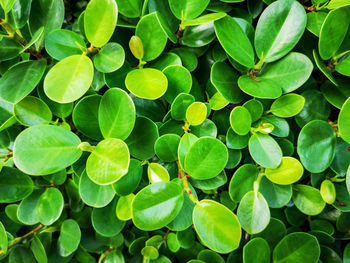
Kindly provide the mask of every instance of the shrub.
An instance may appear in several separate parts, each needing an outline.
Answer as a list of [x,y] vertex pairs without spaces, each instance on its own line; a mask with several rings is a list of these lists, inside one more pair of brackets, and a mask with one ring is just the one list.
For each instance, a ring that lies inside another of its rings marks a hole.
[[0,261],[13,263],[26,262],[159,262],[174,262],[317,263],[350,262],[350,245],[346,243],[350,232],[350,52],[350,3],[346,0],[315,0],[309,1],[283,0],[96,0],[85,1],[53,0],[0,0],[2,33],[0,44],[0,139],[1,151],[0,196]]

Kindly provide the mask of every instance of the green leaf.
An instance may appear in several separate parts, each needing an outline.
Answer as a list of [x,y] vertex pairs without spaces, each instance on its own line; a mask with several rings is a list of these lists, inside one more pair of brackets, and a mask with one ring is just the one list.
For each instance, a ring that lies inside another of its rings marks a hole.
[[73,55],[62,60],[53,67],[50,70],[46,76],[44,82],[44,90],[46,95],[52,100],[59,103],[67,103],[72,102],[78,99],[86,93],[92,83],[94,71],[92,62],[87,56],[83,55]]
[[318,46],[320,55],[323,60],[327,60],[331,58],[336,55],[338,50],[342,43],[346,35],[347,31],[350,21],[350,15],[349,11],[345,8],[338,8],[340,9],[333,10],[329,12],[324,22],[323,22],[320,34]]
[[318,68],[334,85],[338,85],[337,81],[333,75],[331,70],[327,67],[320,57],[316,49],[313,50],[313,55],[316,65]]
[[131,135],[127,138],[126,142],[130,150],[130,154],[134,157],[142,160],[146,160],[152,158],[155,154],[154,145],[159,136],[157,125],[149,119],[145,117],[137,117],[135,125]]
[[170,177],[168,171],[161,165],[157,163],[150,163],[148,166],[147,171],[149,180],[152,184],[160,182],[169,181],[170,179]]
[[201,102],[193,102],[186,110],[186,121],[190,124],[188,125],[197,126],[201,124],[205,121],[207,114],[207,108],[205,104]]
[[184,162],[184,168],[186,172],[196,179],[200,179],[200,180],[213,178],[219,174],[225,167],[228,160],[228,153],[227,149],[224,144],[220,141],[214,138],[210,137],[202,137],[194,142],[187,152]]
[[241,229],[240,224],[235,214],[223,205],[212,200],[201,200],[195,207],[193,213],[193,221],[194,227],[201,241],[208,247],[212,250],[219,253],[228,253],[238,248],[241,238]]
[[4,74],[0,80],[0,98],[4,100],[8,101],[12,103],[17,103],[25,97],[32,92],[32,90],[36,87],[43,76],[46,68],[46,62],[43,58],[43,60],[33,61],[23,61],[18,63],[13,66]]
[[71,132],[59,127],[47,125],[36,125],[22,131],[16,138],[13,151],[14,161],[18,168],[28,174],[33,175],[43,175],[55,173],[69,166],[79,159],[82,152],[78,147],[81,141],[78,136]]
[[35,32],[41,28],[41,27],[45,27],[44,33],[40,39],[39,44],[38,42],[39,48],[44,45],[44,41],[51,32],[57,29],[60,29],[64,21],[65,9],[63,0],[32,0],[31,10],[29,22],[30,31]]
[[170,103],[172,103],[177,96],[181,93],[189,93],[191,89],[192,85],[192,77],[189,71],[184,67],[180,65],[171,65],[167,67],[162,71],[168,80],[168,87],[166,92],[164,95],[165,100],[166,100]]
[[49,124],[52,118],[52,114],[50,108],[40,99],[36,97],[32,96],[28,96],[23,99],[14,105],[14,110],[13,108],[14,115],[18,121],[22,124],[26,126],[31,126],[41,124]]
[[214,21],[218,20],[226,16],[226,13],[220,12],[216,13],[212,13],[206,14],[202,16],[198,17],[194,19],[188,20],[183,21],[180,26],[185,27],[190,26],[194,26],[203,24]]
[[327,8],[328,9],[334,9],[341,8],[341,7],[350,5],[348,1],[346,0],[332,0],[328,3]]
[[135,195],[133,194],[132,194],[125,196],[121,196],[118,200],[118,202],[116,208],[116,214],[119,219],[124,221],[128,220],[132,218],[132,200],[133,202]]
[[250,130],[252,121],[251,116],[249,112],[245,107],[241,106],[237,106],[231,111],[230,118],[230,123],[231,127],[235,133],[242,136],[248,134]]
[[254,234],[259,233],[265,229],[268,224],[270,220],[270,211],[267,203],[265,199],[261,193],[254,194],[254,191],[250,191],[245,194],[240,202],[237,213],[238,218],[243,229],[250,234]]
[[319,190],[317,190],[317,189],[307,185],[298,184],[293,186],[293,195],[292,199],[295,205],[299,210],[305,214],[310,215],[315,215],[320,214],[323,210],[325,206],[325,202],[323,200]]
[[342,74],[342,75],[350,77],[350,58],[349,56],[343,59],[338,63],[336,64],[335,69],[338,73]]
[[224,62],[217,62],[212,65],[210,78],[211,82],[222,96],[227,100],[232,103],[240,103],[242,100],[242,96],[237,84],[238,75],[236,71],[229,66]]
[[108,185],[113,183],[119,180],[123,176],[127,173],[129,165],[130,159],[130,155],[128,147],[126,143],[119,139],[113,138],[108,138],[98,143],[91,153],[87,161],[86,166],[86,170],[87,174],[91,180],[95,183],[99,185]]
[[93,207],[97,207],[97,208],[106,206],[107,204],[111,202],[115,195],[115,192],[112,186],[113,185],[99,185],[90,180],[85,170],[80,177],[79,184],[79,192],[80,196],[85,204],[86,204]]
[[313,69],[312,63],[308,57],[300,53],[292,52],[280,60],[263,68],[254,79],[250,76],[244,75],[238,79],[238,84],[241,90],[249,95],[259,98],[268,98],[272,99],[277,98],[283,94],[281,93],[288,93],[294,91],[307,81],[310,76]]
[[244,195],[248,192],[252,190],[253,190],[253,186],[255,181],[256,180],[259,173],[258,167],[252,164],[244,164],[236,170],[231,179],[229,186],[229,194],[231,199],[236,202],[240,202]]
[[[149,61],[153,60],[159,56],[163,51],[166,45],[168,37],[166,32],[161,23],[160,15],[157,11],[142,17],[139,21],[136,27],[135,35],[141,39],[143,47],[144,52],[143,61]],[[148,33],[152,31],[152,34]]]
[[322,197],[323,200],[328,204],[333,204],[336,199],[336,190],[332,181],[328,180],[324,180],[321,184],[320,189],[320,193]]
[[243,259],[244,263],[269,263],[270,261],[270,248],[268,243],[262,238],[257,237],[259,238],[254,238],[249,241],[243,248]]
[[304,8],[296,0],[279,0],[269,5],[263,12],[260,17],[256,28],[255,41],[255,48],[258,57],[265,62],[272,62],[278,60],[292,50],[299,40],[304,32],[306,26],[307,20],[306,14]]
[[[160,182],[147,186],[137,193],[132,204],[132,217],[134,225],[140,229],[146,231],[151,231],[159,229],[170,223],[177,215],[181,210],[184,200],[182,189],[180,186],[172,182]],[[156,213],[157,217],[153,217]]]
[[270,181],[267,177],[263,177],[260,183],[259,188],[259,192],[263,195],[267,202],[270,208],[280,208],[285,206],[290,202],[292,195],[292,186],[290,185],[282,185],[276,184]]
[[179,93],[173,101],[171,105],[171,110],[170,108],[172,118],[179,121],[187,119],[186,118],[186,111],[189,106],[194,102],[195,102],[195,98],[192,95],[184,93]]
[[38,201],[36,209],[37,211],[37,215],[40,223],[44,225],[50,225],[59,219],[60,216],[63,210],[64,202],[64,200],[61,192],[56,188],[51,187],[51,188],[46,189],[45,191],[40,197]]
[[274,115],[279,117],[286,118],[294,116],[298,114],[303,108],[305,103],[305,99],[303,96],[296,94],[288,94],[279,98],[272,103],[270,110]]
[[92,225],[94,229],[98,234],[103,236],[104,237],[113,237],[120,233],[120,231],[124,228],[125,224],[125,222],[118,219],[116,214],[117,198],[116,198],[106,206],[101,208],[94,208],[91,215],[91,219]]
[[277,263],[292,263],[303,262],[314,263],[318,262],[320,255],[320,247],[316,237],[306,233],[297,232],[295,233],[291,233],[286,236],[278,243],[273,252],[273,261]]
[[135,69],[128,73],[125,80],[125,84],[128,90],[138,97],[145,99],[154,100],[159,98],[164,95],[168,87],[168,81],[165,75],[160,71],[155,69],[149,68],[143,69]]
[[345,103],[343,105],[341,109],[340,113],[338,117],[338,125],[339,131],[341,136],[345,141],[350,142],[350,99],[347,99]]
[[0,3],[2,8],[6,14],[10,12],[15,2],[15,0],[1,0]]
[[165,134],[157,139],[155,143],[154,148],[155,152],[159,159],[160,159],[166,162],[172,162],[177,160],[177,156],[178,148],[180,141],[181,137],[175,134]]
[[135,106],[132,100],[126,92],[120,89],[114,88],[108,90],[102,97],[98,111],[98,115],[99,125],[102,133],[105,138],[116,138],[124,140],[129,136],[133,129],[135,124],[136,117],[136,113]]
[[115,0],[91,0],[88,4],[85,11],[84,16],[84,27],[86,36],[88,40],[93,46],[98,47],[102,47],[108,42],[112,35],[115,29],[117,23],[118,13],[118,9],[117,4]]
[[7,253],[8,245],[8,239],[7,234],[2,222],[0,222],[0,244],[1,252],[2,250],[3,254],[6,254]]
[[214,26],[217,37],[220,43],[226,52],[236,61],[244,66],[251,69],[254,65],[254,51],[252,45],[250,41],[246,35],[243,30],[235,19],[229,16],[225,16],[225,17],[219,20],[214,22]]
[[331,163],[333,159],[335,154],[336,140],[336,135],[334,130],[331,125],[324,121],[314,120],[305,125],[300,132],[298,139],[298,144],[297,150],[304,168],[313,173],[320,173],[327,169]]
[[282,158],[282,152],[279,146],[275,140],[270,136],[266,134],[256,133],[251,136],[249,140],[249,151],[251,155],[255,162],[262,166],[266,168],[277,168],[281,164]]
[[77,250],[78,247],[80,242],[81,234],[80,228],[78,224],[75,220],[71,219],[66,219],[62,224],[60,230],[60,234],[58,240],[58,246],[59,254],[64,257],[66,257],[73,253],[73,252]]
[[75,126],[78,130],[86,136],[95,140],[99,140],[103,139],[99,124],[99,119],[98,115],[101,98],[102,96],[95,94],[94,95],[84,96],[75,106],[72,115],[72,119]]
[[292,157],[282,157],[282,161],[279,167],[278,167],[274,169],[266,169],[265,172],[266,177],[272,182],[277,184],[284,185],[292,184],[298,181],[302,176],[304,171],[303,167],[300,162],[296,159]]
[[94,64],[97,70],[104,73],[109,73],[118,70],[124,63],[125,57],[125,53],[123,48],[120,44],[111,42],[109,43],[108,43],[104,46],[102,48],[97,55],[94,56]]
[[34,190],[34,191],[20,202],[17,212],[17,217],[19,221],[27,225],[33,225],[39,223],[39,220],[37,216],[37,212],[36,209],[38,201],[40,197],[43,192],[43,190]]
[[60,29],[53,31],[49,34],[45,40],[45,48],[49,55],[58,60],[61,60],[67,57],[75,55],[81,55],[83,52],[81,48],[86,49],[86,45],[83,39],[77,34],[71,31],[63,29]]
[[33,253],[38,263],[46,263],[48,259],[47,260],[47,255],[44,247],[41,241],[38,237],[39,236],[34,236],[33,240],[31,242],[31,247],[30,245],[31,250]]
[[196,18],[197,17],[205,10],[208,5],[210,1],[211,0],[169,0],[169,5],[172,12],[178,19],[184,21]]
[[311,12],[307,13],[307,23],[306,28],[312,33],[318,37],[319,37],[322,25],[325,19],[326,19],[327,13],[325,12],[319,11],[321,12]]
[[118,11],[123,15],[130,18],[135,18],[140,16],[141,12],[142,4],[142,0],[130,0],[132,1],[126,0],[116,0],[118,7]]

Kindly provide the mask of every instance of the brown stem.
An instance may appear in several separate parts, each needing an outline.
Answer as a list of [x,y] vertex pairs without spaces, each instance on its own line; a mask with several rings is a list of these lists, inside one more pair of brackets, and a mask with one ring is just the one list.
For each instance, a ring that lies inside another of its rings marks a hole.
[[185,171],[182,169],[180,164],[178,160],[177,161],[178,171],[178,177],[182,180],[184,188],[184,191],[187,192],[188,195],[191,200],[192,201],[197,204],[199,203],[198,199],[194,196],[190,188],[189,189],[188,178],[189,175],[186,175]]

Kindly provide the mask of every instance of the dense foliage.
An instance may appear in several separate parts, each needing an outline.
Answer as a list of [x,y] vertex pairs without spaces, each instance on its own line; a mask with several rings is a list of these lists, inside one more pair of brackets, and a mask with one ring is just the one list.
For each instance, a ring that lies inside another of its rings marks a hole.
[[0,0],[1,33],[0,38],[0,171],[0,261],[9,263],[114,262],[301,263],[325,263],[350,262],[350,79],[350,0],[105,0],[76,1],[64,0]]

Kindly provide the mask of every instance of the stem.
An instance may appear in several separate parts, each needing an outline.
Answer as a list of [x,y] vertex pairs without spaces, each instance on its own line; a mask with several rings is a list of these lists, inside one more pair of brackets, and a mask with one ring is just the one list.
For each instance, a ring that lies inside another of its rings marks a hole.
[[78,147],[80,149],[83,151],[92,152],[94,150],[95,146],[91,146],[88,142],[83,142],[79,144]]
[[262,56],[261,58],[257,64],[252,68],[255,70],[260,70],[264,63],[264,59]]
[[189,187],[188,180],[187,178],[189,177],[181,167],[181,166],[178,160],[177,159],[177,164],[179,172],[178,175],[181,180],[182,180],[184,188],[184,191],[187,192],[188,195],[191,200],[192,201],[197,204],[199,203],[199,201],[193,194],[190,188]]
[[260,172],[257,179],[254,183],[254,192],[257,197],[258,191],[259,193],[259,188],[262,177],[266,174],[262,171],[260,171]]
[[115,248],[111,247],[102,254],[101,255],[99,258],[98,263],[101,263],[106,256],[107,258],[107,255],[113,250],[117,248]]
[[332,59],[333,61],[337,61],[337,60],[345,55],[350,52],[350,50],[348,50],[338,55],[333,57]]
[[[38,231],[44,227],[45,226],[41,224],[40,223],[37,227],[26,234],[20,237],[16,238],[14,242],[8,246],[8,250],[9,249],[11,248],[25,239],[31,236],[31,235],[35,235]],[[4,251],[2,250],[0,250],[0,256],[4,254]]]
[[337,137],[341,137],[339,130],[338,125],[333,123],[331,120],[327,120],[327,122],[331,125],[335,132],[337,136]]

